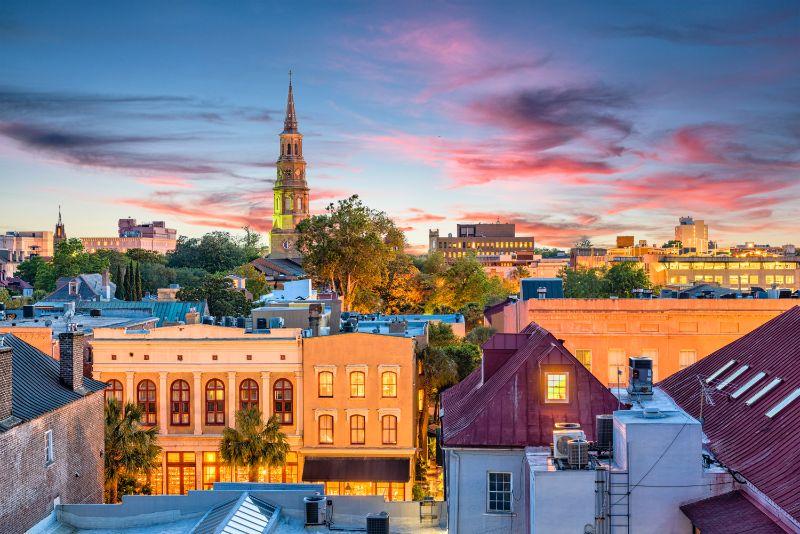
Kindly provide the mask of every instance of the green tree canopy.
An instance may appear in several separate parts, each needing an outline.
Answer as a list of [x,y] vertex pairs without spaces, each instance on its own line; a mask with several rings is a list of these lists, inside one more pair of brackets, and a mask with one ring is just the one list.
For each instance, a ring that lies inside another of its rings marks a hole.
[[564,281],[564,290],[566,298],[607,298],[612,295],[622,298],[629,298],[633,296],[633,289],[647,289],[653,287],[646,273],[638,264],[631,262],[620,262],[607,269],[603,268],[586,268],[566,269],[561,273]]
[[252,294],[254,301],[266,293],[268,293],[269,288],[269,284],[264,274],[259,271],[251,264],[247,263],[236,268],[234,272],[238,275],[245,278],[246,289]]
[[276,415],[272,415],[265,424],[260,410],[254,407],[236,412],[236,427],[224,427],[219,447],[220,454],[223,460],[231,465],[234,473],[237,466],[247,467],[248,471],[248,482],[254,482],[258,481],[258,470],[262,465],[267,467],[284,464],[287,453],[290,449],[286,436],[281,430],[280,421]]
[[464,379],[477,368],[481,365],[482,355],[481,349],[477,345],[463,341],[459,343],[450,345],[443,348],[447,357],[451,359],[456,365],[458,378],[457,381],[460,381]]
[[477,326],[468,332],[464,339],[466,342],[471,343],[479,347],[480,347],[496,333],[496,330],[490,327],[485,326]]
[[46,263],[44,259],[38,256],[32,256],[22,262],[17,266],[16,275],[17,276],[29,283],[34,284],[36,279],[36,275],[40,266]]
[[633,262],[620,262],[614,264],[611,268],[606,271],[605,276],[609,294],[624,298],[629,298],[633,297],[633,289],[649,289],[651,286],[650,280],[642,267]]
[[210,275],[203,280],[201,284],[195,287],[185,288],[178,291],[177,298],[184,301],[197,301],[206,300],[211,314],[218,317],[223,316],[249,316],[251,306],[242,292],[234,289],[232,280],[222,275]]

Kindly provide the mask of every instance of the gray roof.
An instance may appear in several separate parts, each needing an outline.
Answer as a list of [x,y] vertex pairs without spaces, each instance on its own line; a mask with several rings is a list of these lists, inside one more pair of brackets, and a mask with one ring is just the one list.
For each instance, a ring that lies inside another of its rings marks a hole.
[[[103,291],[103,282],[101,274],[94,273],[92,274],[83,274],[73,277],[63,277],[58,279],[56,283],[57,289],[42,300],[47,302],[64,302],[92,300],[98,300],[102,297]],[[78,282],[77,294],[70,294],[69,289],[70,282]],[[116,290],[116,285],[109,281],[110,292],[113,296]]]
[[[0,346],[11,347],[13,352],[12,361],[12,382],[13,386],[12,415],[24,421],[29,421],[67,405],[72,402],[81,399],[82,395],[63,385],[60,381],[59,362],[11,334],[0,335]],[[84,378],[84,387],[91,393],[102,391],[106,388],[106,384],[89,378]]]
[[184,321],[188,312],[193,309],[201,315],[208,315],[209,313],[206,301],[157,301],[153,300],[133,301],[113,300],[108,301],[80,302],[75,305],[78,310],[100,309],[105,317],[156,317],[160,320],[157,326],[163,326],[167,323],[176,323],[180,321]]
[[243,492],[239,498],[217,506],[208,511],[192,531],[193,534],[214,534],[218,533],[235,534],[259,534],[264,533],[275,515],[276,507],[253,497],[247,492]]

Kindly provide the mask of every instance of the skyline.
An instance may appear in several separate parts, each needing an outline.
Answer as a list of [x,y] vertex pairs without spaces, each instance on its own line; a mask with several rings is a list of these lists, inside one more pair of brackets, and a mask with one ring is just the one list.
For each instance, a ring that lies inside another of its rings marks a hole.
[[247,224],[262,234],[270,228],[274,172],[289,70],[293,71],[299,125],[304,139],[313,214],[330,202],[357,192],[369,206],[386,211],[406,232],[415,253],[427,248],[427,229],[455,232],[456,222],[515,222],[519,235],[534,235],[538,246],[567,246],[583,235],[608,243],[619,233],[662,242],[669,239],[680,215],[708,221],[710,238],[728,244],[749,240],[776,245],[799,241],[793,215],[800,206],[800,98],[800,62],[795,51],[800,42],[800,6],[789,2],[725,3],[726,9],[682,2],[679,9],[622,2],[613,10],[581,3],[555,6],[508,5],[501,11],[473,4],[405,7],[381,5],[368,14],[357,3],[302,9],[242,2],[234,12],[216,4],[110,6],[85,1],[79,14],[56,2],[0,7],[0,68],[5,73],[0,89],[0,182],[15,200],[5,204],[0,230],[51,230],[61,203],[68,235],[113,235],[118,217],[164,220],[182,235],[196,236],[214,229],[235,230]]

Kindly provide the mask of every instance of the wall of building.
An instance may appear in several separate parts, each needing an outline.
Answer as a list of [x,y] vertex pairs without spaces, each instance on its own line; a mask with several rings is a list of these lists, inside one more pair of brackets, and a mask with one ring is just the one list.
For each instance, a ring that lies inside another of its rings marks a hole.
[[140,249],[152,251],[164,254],[174,251],[176,247],[176,238],[170,238],[127,237],[115,237],[81,237],[80,239],[83,244],[85,250],[89,252],[95,252],[98,250],[114,250],[120,252],[125,252],[132,249]]
[[594,470],[564,470],[562,471],[536,471],[531,473],[530,482],[530,494],[531,534],[548,534],[560,532],[583,533],[585,525],[595,525],[596,473]]
[[[527,475],[524,451],[520,449],[449,449],[445,451],[448,514],[448,533],[453,534],[478,534],[500,532],[526,533],[529,524]],[[488,474],[490,472],[508,472],[512,474],[512,513],[489,513],[487,492]]]
[[[0,463],[3,467],[3,475],[0,479],[0,531],[6,533],[23,532],[33,526],[53,511],[54,500],[59,499],[61,503],[101,503],[103,499],[103,456],[104,438],[103,393],[95,393],[34,420],[20,425],[0,434]],[[53,431],[54,461],[49,466],[45,466],[45,433],[48,429]]]
[[[0,333],[11,333],[23,341],[29,344],[48,355],[58,359],[58,341],[52,338],[52,328],[44,326],[38,327],[14,326],[0,326]],[[18,313],[22,313],[21,308]]]
[[565,346],[580,360],[589,354],[591,360],[585,364],[600,381],[606,384],[617,384],[616,365],[622,366],[621,382],[627,382],[627,357],[644,355],[654,358],[655,379],[660,380],[737,339],[797,304],[793,299],[651,299],[532,299],[510,304],[489,319],[490,324],[500,332],[517,333],[531,322],[535,322],[551,332],[556,338],[565,340]]

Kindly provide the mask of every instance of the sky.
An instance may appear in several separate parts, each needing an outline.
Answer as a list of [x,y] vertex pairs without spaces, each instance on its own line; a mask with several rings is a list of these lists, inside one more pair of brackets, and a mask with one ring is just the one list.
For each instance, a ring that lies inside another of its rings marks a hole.
[[514,222],[519,235],[534,235],[537,245],[567,247],[585,235],[596,243],[611,243],[619,233],[660,243],[671,238],[680,215],[708,221],[710,238],[727,245],[753,241],[772,245],[800,242],[800,1],[645,2],[318,2],[48,2],[31,0],[0,3],[0,231],[52,229],[60,206],[69,236],[114,236],[118,217],[165,221],[182,235],[197,236],[212,230],[239,232],[245,225],[266,235],[271,226],[272,188],[286,98],[288,69],[294,72],[294,91],[314,213],[321,213],[330,202],[357,193],[369,206],[386,212],[406,231],[411,251],[425,252],[430,227],[450,234],[458,222]]

